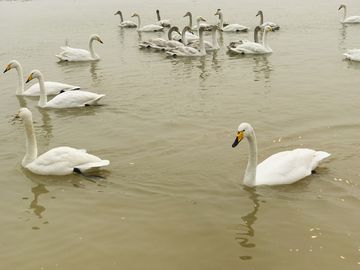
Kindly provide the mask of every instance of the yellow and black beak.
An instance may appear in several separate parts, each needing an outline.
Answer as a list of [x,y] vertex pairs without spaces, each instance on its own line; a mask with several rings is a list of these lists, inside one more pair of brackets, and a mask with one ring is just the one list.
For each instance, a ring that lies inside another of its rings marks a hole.
[[5,69],[3,73],[4,73],[10,70],[11,68],[9,64],[6,69]]
[[341,5],[338,10],[339,10],[344,6]]
[[30,82],[33,78],[33,77],[31,73],[26,82],[26,83]]
[[19,112],[15,118],[20,118],[20,112]]
[[244,131],[240,131],[242,132],[238,132],[237,136],[233,144],[232,145],[233,148],[236,147],[243,138],[244,134]]
[[98,41],[103,44],[103,43],[99,37],[98,40]]

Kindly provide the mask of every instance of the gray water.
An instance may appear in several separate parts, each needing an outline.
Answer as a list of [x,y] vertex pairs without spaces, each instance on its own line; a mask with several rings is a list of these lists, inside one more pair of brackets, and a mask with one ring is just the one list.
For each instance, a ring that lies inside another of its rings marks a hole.
[[[0,106],[1,176],[0,269],[309,269],[358,269],[360,262],[359,198],[360,194],[359,141],[359,63],[346,61],[342,55],[347,49],[360,48],[360,25],[340,25],[343,10],[337,11],[341,3],[336,1],[254,1],[242,2],[231,0],[219,1],[122,1],[108,0],[100,1],[0,1],[1,34],[0,45],[0,67],[4,69],[13,58],[19,61],[27,78],[33,69],[41,70],[46,80],[79,85],[84,90],[107,95],[99,102],[105,106],[63,110],[41,109],[37,107],[37,98],[18,98],[15,94],[17,75],[14,69],[0,76],[1,94]],[[265,21],[276,21],[282,29],[268,35],[269,44],[274,53],[264,56],[245,56],[228,54],[226,47],[231,41],[241,38],[253,39],[253,33],[218,33],[220,50],[200,58],[187,59],[167,57],[164,53],[140,49],[137,44],[152,37],[166,37],[166,33],[139,33],[134,29],[121,29],[116,11],[121,10],[127,21],[135,11],[140,13],[143,25],[157,22],[155,10],[160,9],[162,17],[182,29],[189,21],[182,16],[188,11],[211,22],[216,22],[215,12],[220,7],[228,21],[245,25],[253,30],[259,23],[258,10],[263,10]],[[260,161],[277,152],[302,147],[326,151],[332,154],[317,169],[318,174],[312,175],[294,184],[285,186],[247,188],[242,183],[248,156],[247,141],[242,142],[235,150],[231,146],[236,136],[238,124],[249,122],[256,131]],[[13,119],[23,105],[32,111],[40,154],[58,145],[82,148],[112,163],[97,173],[105,178],[94,182],[77,175],[52,177],[36,175],[22,168],[21,161],[25,153],[25,134],[22,121]],[[66,41],[71,47],[87,49],[89,37],[96,32],[105,44],[94,42],[94,46],[101,59],[95,62],[77,63],[60,63],[55,56]],[[354,0],[347,2],[348,15],[360,15],[360,4]]]

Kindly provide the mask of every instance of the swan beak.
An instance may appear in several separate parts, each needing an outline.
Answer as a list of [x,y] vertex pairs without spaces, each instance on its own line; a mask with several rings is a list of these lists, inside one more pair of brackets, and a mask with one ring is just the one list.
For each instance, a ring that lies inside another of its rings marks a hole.
[[26,82],[27,83],[33,79],[32,75],[31,73]]
[[99,37],[98,40],[98,41],[103,44],[103,43]]
[[19,112],[15,118],[20,118],[20,112]]
[[217,11],[216,14],[213,15],[218,15],[218,13]]
[[205,19],[201,18],[202,21],[207,21]]
[[5,69],[3,73],[4,73],[11,69],[10,65],[8,65],[6,69]]
[[338,10],[340,10],[342,7],[342,5],[341,5]]
[[233,148],[237,146],[242,139],[243,139],[244,133],[243,131],[239,132],[238,132],[237,136],[233,144],[232,145]]

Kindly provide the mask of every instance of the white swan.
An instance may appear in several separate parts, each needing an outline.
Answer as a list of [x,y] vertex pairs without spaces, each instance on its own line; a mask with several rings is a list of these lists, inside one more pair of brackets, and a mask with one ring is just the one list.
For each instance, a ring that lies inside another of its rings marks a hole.
[[135,13],[131,16],[134,17],[138,17],[138,26],[137,30],[140,31],[146,32],[151,31],[153,31],[154,32],[163,30],[163,27],[158,25],[153,24],[147,25],[143,27],[141,27],[141,22],[140,15],[137,13]]
[[327,152],[301,148],[289,151],[280,152],[271,156],[258,165],[258,155],[257,144],[254,130],[249,123],[243,123],[239,125],[237,136],[232,146],[232,147],[236,147],[243,138],[247,138],[249,143],[249,156],[248,163],[244,178],[244,184],[251,187],[261,185],[276,185],[291,184],[313,173],[313,171],[324,158],[325,158],[331,155]]
[[345,58],[353,61],[360,61],[360,49],[351,49],[353,50],[348,50],[347,53],[344,53]]
[[158,22],[156,24],[163,27],[171,27],[170,21],[165,19],[161,19],[160,15],[160,11],[158,10],[156,10],[157,18],[158,18]]
[[120,15],[120,22],[119,26],[121,27],[128,28],[136,28],[137,26],[137,24],[131,21],[123,21],[123,19],[122,12],[120,11],[116,11],[118,12],[113,15]]
[[[166,52],[168,55],[175,56],[202,56],[206,55],[206,52],[204,42],[203,33],[206,29],[204,27],[200,26],[199,34],[200,50],[187,46],[180,46],[174,49],[172,49]],[[182,34],[183,38],[183,42],[185,41],[186,43],[186,32],[192,29],[188,26],[186,26],[183,31]]]
[[[218,50],[220,47],[217,40],[217,31],[219,28],[218,26],[214,25],[211,33],[212,35],[212,43],[204,40],[205,50],[207,51]],[[189,42],[188,42],[187,46],[192,47],[200,51],[200,41],[198,40],[193,40]]]
[[86,153],[86,149],[77,149],[69,147],[58,147],[52,149],[38,157],[37,143],[33,125],[32,114],[27,108],[21,108],[16,118],[22,118],[25,127],[26,135],[26,147],[27,151],[25,156],[22,161],[22,166],[28,169],[35,174],[46,175],[65,175],[80,171],[81,173],[104,166],[109,165],[109,160],[103,160],[93,155]]
[[[16,95],[33,96],[39,96],[40,94],[40,90],[39,83],[37,83],[31,86],[28,90],[24,91],[24,87],[23,74],[22,68],[19,62],[15,60],[12,60],[8,65],[4,72],[4,73],[8,71],[12,68],[15,68],[18,74],[18,83],[16,93]],[[81,87],[55,82],[46,81],[48,82],[44,82],[44,84],[46,91],[47,95],[56,95],[64,91],[77,90],[81,89],[79,88]]]
[[170,28],[168,32],[168,40],[161,38],[152,38],[139,44],[140,47],[145,48],[153,48],[159,50],[167,50],[178,47],[179,46],[184,46],[184,44],[178,41],[173,40],[172,37],[172,33],[174,32],[178,32],[176,33],[180,34],[179,30],[177,26],[174,26]]
[[342,9],[343,7],[344,11],[343,16],[341,20],[339,21],[342,23],[360,23],[360,16],[351,16],[347,18],[346,17],[347,9],[346,11],[346,6],[345,4],[341,4],[338,10]]
[[191,12],[187,12],[183,17],[189,17],[189,25],[192,30],[198,30],[200,26],[203,26],[205,29],[205,31],[211,31],[213,26],[214,25],[212,25],[205,23],[200,23],[200,21],[206,22],[207,21],[200,16],[199,15],[196,19],[196,24],[193,28],[192,23],[192,16]]
[[[250,41],[245,39],[241,39],[236,41],[230,42],[230,43],[227,47],[230,51],[230,48],[236,48],[237,46],[242,44],[246,42],[250,42]],[[255,43],[259,43],[258,34],[258,33],[261,29],[260,26],[256,26],[256,28],[254,30],[254,41]]]
[[39,81],[40,89],[40,98],[38,104],[39,107],[44,108],[71,108],[88,106],[92,105],[96,105],[99,100],[104,96],[104,94],[100,95],[98,94],[85,91],[76,90],[72,91],[68,91],[60,94],[56,96],[48,102],[47,99],[43,76],[39,70],[33,70],[26,82],[27,83],[36,77]]
[[251,28],[242,25],[236,24],[230,24],[224,27],[224,21],[223,14],[221,10],[222,9],[218,9],[215,15],[219,15],[220,21],[220,25],[221,31],[230,32],[245,32],[249,30]]
[[273,31],[271,27],[266,26],[264,30],[265,32],[263,36],[262,44],[257,43],[248,41],[235,47],[236,48],[229,47],[228,49],[233,52],[243,54],[264,54],[273,52],[273,51],[269,46],[267,40],[267,35],[268,31]]
[[257,16],[261,15],[260,16],[260,26],[261,28],[265,28],[267,26],[271,27],[274,30],[279,30],[280,28],[281,27],[277,24],[273,22],[265,22],[264,24],[263,13],[260,9],[256,15]]
[[92,42],[95,40],[100,41],[98,42],[103,43],[99,37],[98,35],[94,34],[90,37],[89,44],[89,51],[83,49],[79,49],[68,47],[70,46],[64,46],[60,49],[65,50],[58,55],[55,56],[60,60],[63,61],[86,61],[99,60],[100,58],[93,48],[93,46]]

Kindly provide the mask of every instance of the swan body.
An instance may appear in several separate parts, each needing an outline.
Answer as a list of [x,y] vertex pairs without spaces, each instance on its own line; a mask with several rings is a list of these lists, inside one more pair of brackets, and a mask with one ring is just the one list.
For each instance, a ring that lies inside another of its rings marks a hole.
[[46,175],[64,175],[71,174],[76,169],[84,172],[104,166],[109,165],[109,160],[103,160],[93,155],[86,153],[86,149],[77,149],[69,147],[60,147],[54,148],[43,154],[38,157],[37,143],[33,125],[32,114],[27,108],[21,108],[16,118],[22,118],[25,127],[26,135],[26,147],[27,151],[25,156],[22,161],[22,166],[28,169],[35,174]]
[[[231,42],[230,43],[227,47],[230,51],[230,48],[236,48],[238,46],[251,41],[244,39],[240,39],[242,40],[239,40]],[[254,30],[254,43],[259,43],[258,34],[258,33],[261,29],[260,26],[257,26]]]
[[158,18],[158,22],[155,24],[163,27],[171,27],[171,25],[169,21],[170,20],[162,19],[161,19],[160,15],[160,11],[158,10],[156,10],[157,18]]
[[56,96],[48,102],[47,99],[43,76],[39,70],[33,70],[29,77],[27,81],[28,82],[35,78],[39,79],[40,91],[40,98],[38,104],[39,107],[44,108],[72,108],[88,106],[92,105],[96,105],[97,103],[104,95],[100,95],[98,94],[85,91],[76,90],[72,91],[68,91],[60,94]]
[[141,27],[141,22],[140,15],[141,14],[135,13],[131,16],[134,17],[138,17],[138,31],[147,32],[162,31],[164,27],[157,25],[153,24],[147,25],[143,27]]
[[346,11],[346,6],[345,4],[341,4],[338,10],[342,9],[343,7],[344,11],[343,16],[341,20],[340,21],[340,22],[345,24],[346,23],[360,23],[360,16],[351,16],[347,18],[346,17],[347,9]]
[[[204,42],[203,33],[205,30],[205,28],[201,26],[199,32],[199,34],[200,50],[187,46],[180,46],[174,49],[172,49],[166,52],[168,55],[175,56],[186,56],[184,57],[193,56],[201,56],[206,55],[206,52]],[[191,31],[191,28],[187,25],[182,32],[182,36],[184,44],[186,44],[186,33],[187,31]]]
[[345,58],[353,61],[360,61],[360,49],[351,49],[353,50],[348,50],[347,53],[344,53]]
[[[31,86],[28,90],[24,91],[24,87],[23,74],[22,68],[19,62],[15,60],[12,60],[8,65],[4,72],[4,73],[8,71],[12,68],[15,68],[18,74],[18,83],[16,93],[16,95],[33,96],[39,96],[40,94],[40,88],[39,83],[37,83]],[[74,90],[78,90],[81,88],[80,87],[67,84],[65,84],[57,82],[46,81],[44,84],[46,90],[46,94],[49,95],[56,95],[62,92],[67,91]]]
[[[212,30],[211,35],[212,33],[212,43],[204,40],[205,50],[207,51],[218,50],[220,47],[217,40],[217,31],[219,28],[219,27],[215,25]],[[200,51],[200,41],[198,40],[193,40],[188,43],[187,46],[192,47]]]
[[258,165],[258,155],[257,144],[254,130],[249,123],[243,123],[239,125],[237,136],[232,146],[232,147],[236,147],[243,138],[247,138],[249,143],[249,158],[247,167],[244,178],[244,184],[251,187],[261,185],[276,185],[291,184],[313,173],[313,171],[319,164],[322,160],[330,155],[329,153],[322,151],[317,151],[310,149],[301,148],[289,151],[280,152],[271,156]]
[[272,22],[265,22],[264,24],[263,13],[261,10],[255,15],[258,16],[260,15],[260,27],[263,29],[267,26],[271,27],[273,30],[279,30],[280,28],[281,27],[277,24]]
[[142,42],[140,45],[140,47],[145,48],[152,48],[160,50],[167,50],[181,46],[184,46],[184,44],[178,41],[173,40],[172,38],[172,34],[174,31],[178,33],[180,33],[178,27],[174,26],[170,28],[168,32],[168,40],[161,38],[152,38],[147,41]]
[[238,24],[230,24],[224,27],[224,20],[222,11],[219,9],[218,9],[215,15],[219,15],[220,21],[220,27],[221,31],[228,32],[246,32],[251,28]]
[[121,27],[128,28],[136,28],[137,26],[137,24],[131,21],[123,21],[123,18],[122,13],[123,12],[119,11],[113,15],[119,15],[120,17],[120,22],[119,26]]
[[83,49],[79,49],[68,47],[70,46],[64,46],[60,48],[64,51],[57,55],[55,56],[61,61],[88,61],[99,60],[100,56],[96,53],[93,47],[93,41],[96,40],[101,43],[103,43],[99,37],[99,36],[95,34],[90,37],[89,44],[89,51]]
[[264,54],[273,52],[273,51],[269,46],[267,42],[267,32],[269,31],[273,31],[271,27],[266,26],[264,30],[265,32],[263,37],[262,44],[261,44],[254,42],[246,41],[242,44],[239,45],[234,48],[232,47],[228,47],[229,50],[236,53],[245,54]]

